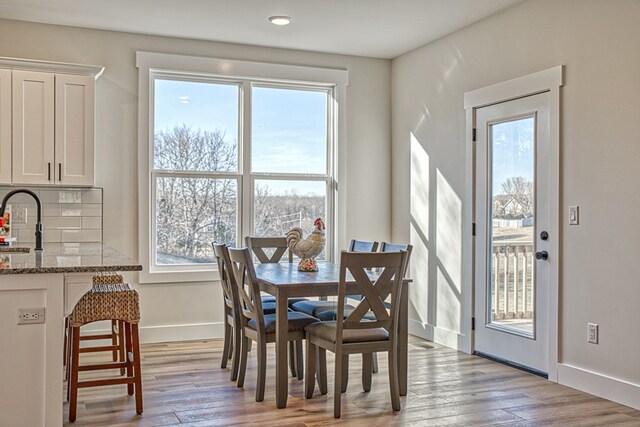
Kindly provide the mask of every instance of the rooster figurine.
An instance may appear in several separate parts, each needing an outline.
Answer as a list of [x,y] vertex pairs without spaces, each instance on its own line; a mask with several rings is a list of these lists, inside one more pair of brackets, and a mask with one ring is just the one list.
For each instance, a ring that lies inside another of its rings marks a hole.
[[323,250],[325,245],[325,226],[322,218],[317,218],[314,222],[314,229],[308,237],[303,239],[302,236],[303,230],[299,227],[295,227],[286,234],[287,245],[292,252],[301,259],[298,265],[298,271],[313,272],[318,271],[318,266],[315,259]]

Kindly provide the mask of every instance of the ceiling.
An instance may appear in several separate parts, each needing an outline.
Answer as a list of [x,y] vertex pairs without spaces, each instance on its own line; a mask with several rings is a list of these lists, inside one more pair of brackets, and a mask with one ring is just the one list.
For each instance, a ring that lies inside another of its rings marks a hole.
[[[109,30],[303,50],[382,58],[393,58],[525,0],[105,0],[0,0],[0,18]],[[285,15],[293,17],[293,23],[285,27],[278,27],[268,22],[268,16]]]

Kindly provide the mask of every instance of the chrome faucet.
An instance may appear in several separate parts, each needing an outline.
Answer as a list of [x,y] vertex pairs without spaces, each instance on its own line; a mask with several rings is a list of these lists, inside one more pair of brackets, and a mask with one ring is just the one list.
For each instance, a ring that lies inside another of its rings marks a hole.
[[42,251],[43,249],[42,217],[42,209],[41,202],[39,198],[33,191],[26,189],[15,189],[6,194],[2,201],[0,208],[0,217],[3,217],[5,212],[7,201],[14,195],[18,193],[24,193],[29,195],[33,197],[36,203],[37,209],[37,217],[35,233],[35,251]]

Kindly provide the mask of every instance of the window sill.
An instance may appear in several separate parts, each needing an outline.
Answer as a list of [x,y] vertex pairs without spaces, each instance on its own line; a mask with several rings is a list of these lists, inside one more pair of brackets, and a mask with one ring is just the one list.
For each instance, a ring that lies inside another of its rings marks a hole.
[[220,277],[217,268],[212,267],[196,270],[186,269],[182,271],[174,270],[170,271],[164,270],[150,270],[148,266],[144,266],[143,270],[139,274],[139,282],[142,284],[158,284],[175,283],[198,282],[206,282],[219,281]]

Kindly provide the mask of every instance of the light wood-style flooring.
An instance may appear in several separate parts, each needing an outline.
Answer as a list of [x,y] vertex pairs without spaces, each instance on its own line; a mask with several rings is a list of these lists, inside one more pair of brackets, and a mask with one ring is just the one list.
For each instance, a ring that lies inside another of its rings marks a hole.
[[[563,386],[551,383],[542,378],[474,356],[469,355],[417,339],[411,339],[409,346],[409,394],[402,398],[402,411],[393,413],[389,396],[386,355],[379,356],[380,372],[374,376],[371,392],[362,393],[359,357],[351,357],[349,390],[343,396],[342,419],[333,419],[332,381],[333,359],[328,352],[329,394],[322,396],[317,388],[313,399],[304,399],[303,382],[290,377],[288,408],[276,410],[274,388],[274,346],[269,344],[266,400],[255,403],[256,353],[251,352],[244,389],[229,380],[229,369],[220,369],[221,340],[142,345],[144,415],[136,416],[134,399],[126,394],[126,386],[80,389],[77,421],[64,426],[188,426],[192,427],[242,425],[275,426],[317,426],[334,424],[367,427],[405,425],[410,426],[505,426],[509,427],[550,426],[640,426],[640,411]],[[97,355],[88,355],[83,360],[97,361]],[[65,402],[65,421],[69,407]]]

